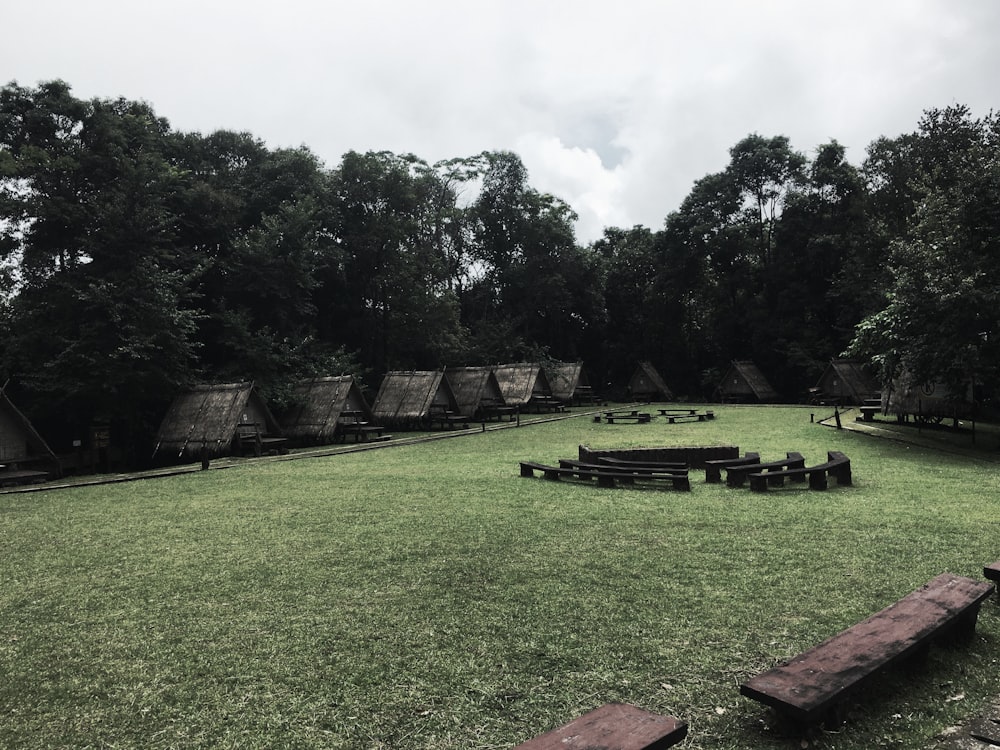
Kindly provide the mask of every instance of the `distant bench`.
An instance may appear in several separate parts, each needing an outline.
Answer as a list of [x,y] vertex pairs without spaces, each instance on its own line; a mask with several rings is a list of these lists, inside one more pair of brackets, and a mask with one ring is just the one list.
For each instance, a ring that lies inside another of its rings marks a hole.
[[667,471],[671,470],[680,469],[687,470],[688,466],[685,462],[654,461],[652,460],[634,460],[622,459],[610,456],[600,455],[596,458],[598,464],[603,466],[620,467],[635,467]]
[[769,485],[779,485],[785,477],[793,478],[807,476],[811,489],[822,490],[826,489],[828,485],[827,475],[837,478],[838,486],[848,486],[852,484],[852,478],[850,460],[846,455],[838,451],[828,451],[828,462],[810,467],[793,468],[776,471],[749,473],[750,490],[761,492],[766,491]]
[[514,750],[657,750],[677,745],[687,736],[688,724],[671,716],[655,714],[629,704],[610,703],[593,710],[560,727],[518,745]]
[[714,412],[710,410],[706,411],[700,411],[693,409],[659,409],[659,414],[667,419],[669,424],[686,421],[704,421],[714,419]]
[[686,472],[678,473],[651,472],[639,474],[602,468],[584,468],[578,465],[551,466],[535,462],[520,462],[520,476],[532,478],[537,470],[547,479],[557,481],[565,477],[587,480],[595,479],[600,487],[615,487],[621,484],[633,485],[636,479],[659,483],[660,482],[670,483],[674,489],[690,491],[690,483]]
[[609,424],[613,424],[617,421],[622,422],[645,423],[651,423],[652,415],[646,412],[636,412],[624,412],[616,413],[610,412],[605,415],[605,421]]
[[[727,475],[727,487],[742,487],[748,476],[752,474],[767,472],[768,481],[772,484],[778,483],[779,487],[783,480],[783,471],[787,470],[804,468],[805,460],[801,453],[795,452],[787,452],[785,459],[763,463],[739,464],[726,467]],[[804,482],[806,478],[804,475],[792,475],[793,480]]]
[[721,483],[721,471],[730,467],[748,464],[760,464],[760,453],[747,451],[744,456],[731,458],[719,459],[713,459],[704,461],[706,474],[705,479],[706,483]]
[[888,607],[785,663],[752,678],[740,686],[741,694],[768,705],[792,720],[806,726],[824,722],[832,728],[841,724],[850,696],[871,678],[889,666],[907,657],[924,655],[934,640],[968,640],[973,636],[981,603],[993,593],[995,586],[986,582],[944,573]]

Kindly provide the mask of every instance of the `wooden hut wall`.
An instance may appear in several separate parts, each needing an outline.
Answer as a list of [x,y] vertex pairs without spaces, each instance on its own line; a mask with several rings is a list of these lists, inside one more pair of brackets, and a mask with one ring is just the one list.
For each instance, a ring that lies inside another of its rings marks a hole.
[[914,380],[908,370],[904,372],[883,396],[883,408],[889,413],[900,415],[920,415],[943,418],[971,418],[973,413],[972,387],[967,387],[964,396],[955,396],[944,383],[920,383]]
[[721,383],[719,389],[723,395],[732,398],[741,398],[756,399],[760,401],[772,401],[777,399],[777,394],[754,363],[747,361],[734,362]]
[[22,462],[43,459],[58,470],[59,462],[55,454],[24,414],[17,409],[0,388],[0,463],[15,465]]
[[629,384],[629,390],[634,398],[642,398],[653,400],[660,398],[668,400],[674,396],[652,363],[645,361],[639,363],[635,372]]
[[414,422],[425,419],[429,414],[432,405],[439,405],[446,409],[457,410],[457,405],[442,371],[394,371],[386,374],[372,409],[375,419],[388,423]]
[[843,360],[835,360],[830,362],[816,386],[822,393],[836,398],[843,403],[851,403],[860,404],[866,399],[877,396],[878,390],[872,378],[868,376],[858,362]]

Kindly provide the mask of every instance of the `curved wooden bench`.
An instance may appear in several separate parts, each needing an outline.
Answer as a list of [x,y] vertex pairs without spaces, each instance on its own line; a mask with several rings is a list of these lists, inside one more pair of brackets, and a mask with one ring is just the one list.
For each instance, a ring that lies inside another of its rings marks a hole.
[[757,452],[751,452],[747,451],[744,456],[728,459],[712,459],[704,461],[706,473],[705,479],[706,483],[717,483],[721,482],[721,470],[733,466],[748,464],[760,464],[760,454]]
[[687,736],[688,724],[673,717],[655,714],[632,705],[611,703],[595,709],[560,727],[518,745],[515,750],[657,750],[677,745]]
[[520,462],[520,473],[522,477],[533,477],[535,471],[540,472],[544,478],[554,481],[567,477],[587,480],[595,479],[600,487],[614,487],[620,484],[634,484],[636,478],[657,483],[664,482],[669,482],[675,490],[690,491],[690,484],[687,473],[674,473],[652,472],[640,475],[620,471],[584,468],[570,465],[564,466],[553,466],[532,462]]
[[787,477],[791,478],[807,476],[811,489],[822,490],[826,489],[828,485],[827,476],[834,476],[837,480],[838,486],[848,486],[852,484],[852,478],[850,460],[846,455],[838,451],[829,451],[827,462],[815,466],[760,473],[749,473],[750,490],[761,492],[766,491],[769,484],[773,484],[776,479]]
[[[752,473],[768,472],[768,483],[780,486],[783,482],[783,476],[782,471],[786,469],[797,469],[805,467],[805,460],[801,453],[795,452],[787,452],[785,459],[763,463],[751,464],[741,464],[725,467],[727,472],[727,487],[740,487],[744,485],[748,476]],[[792,480],[805,481],[805,475],[791,475]]]
[[665,471],[679,469],[688,470],[688,465],[684,462],[635,461],[634,460],[622,459],[610,456],[598,456],[597,460],[599,466],[622,467],[633,467],[646,468]]
[[849,698],[868,680],[900,660],[925,653],[933,641],[947,638],[961,640],[973,637],[980,604],[994,592],[993,584],[944,573],[888,607],[786,662],[747,681],[740,686],[741,694],[770,706],[793,721],[807,725],[824,722],[832,729],[841,723]]

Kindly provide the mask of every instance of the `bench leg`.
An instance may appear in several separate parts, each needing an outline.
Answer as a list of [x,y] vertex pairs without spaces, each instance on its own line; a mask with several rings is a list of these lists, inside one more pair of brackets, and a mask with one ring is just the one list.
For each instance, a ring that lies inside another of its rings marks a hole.
[[827,478],[825,469],[818,471],[809,472],[809,483],[810,489],[819,490],[825,490],[828,486]]
[[706,467],[705,483],[721,483],[721,470],[717,467]]
[[765,477],[750,476],[750,490],[756,492],[766,492],[768,487],[767,481]]

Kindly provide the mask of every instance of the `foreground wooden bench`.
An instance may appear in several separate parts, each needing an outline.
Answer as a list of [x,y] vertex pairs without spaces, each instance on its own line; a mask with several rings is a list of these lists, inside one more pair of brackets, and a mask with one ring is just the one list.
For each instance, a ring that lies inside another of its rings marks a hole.
[[655,750],[675,746],[687,736],[688,724],[673,717],[648,712],[633,705],[610,703],[593,710],[562,726],[518,745],[514,750]]
[[747,451],[744,456],[728,459],[712,459],[704,461],[706,473],[705,479],[706,483],[717,483],[721,482],[721,471],[731,466],[735,466],[747,464],[760,464],[760,454],[757,452],[751,452]]
[[565,477],[587,480],[596,479],[599,486],[604,487],[615,487],[621,484],[634,484],[636,479],[640,479],[658,483],[663,482],[670,483],[675,490],[690,491],[690,483],[686,472],[676,473],[652,472],[640,475],[620,471],[584,468],[577,466],[554,466],[542,464],[535,462],[520,462],[520,473],[522,477],[533,477],[535,471],[540,472],[544,478],[554,481],[560,480]]
[[766,704],[792,720],[806,726],[825,722],[830,728],[841,724],[850,697],[871,678],[893,664],[907,657],[925,654],[932,641],[948,638],[960,640],[973,637],[981,603],[995,590],[992,584],[951,574],[945,572],[890,606],[794,658],[743,683],[740,688],[741,694]]
[[632,464],[618,464],[590,463],[574,459],[559,459],[559,467],[584,469],[598,472],[618,474],[628,476],[644,477],[657,475],[688,476],[688,469],[683,466],[668,466],[658,465],[648,466]]
[[[787,469],[797,469],[804,468],[805,460],[801,453],[795,452],[786,452],[786,459],[754,464],[739,464],[726,467],[727,475],[727,487],[740,487],[744,485],[748,476],[753,473],[760,473],[767,472],[768,483],[780,486],[783,482],[783,471]],[[804,482],[807,478],[803,475],[792,474],[791,479]]]
[[838,451],[829,451],[827,462],[815,466],[766,472],[749,473],[750,490],[761,492],[766,491],[769,484],[781,486],[779,481],[786,477],[793,478],[807,476],[810,489],[823,490],[828,488],[828,476],[836,477],[838,486],[848,486],[852,484],[852,478],[850,460],[846,455]]

